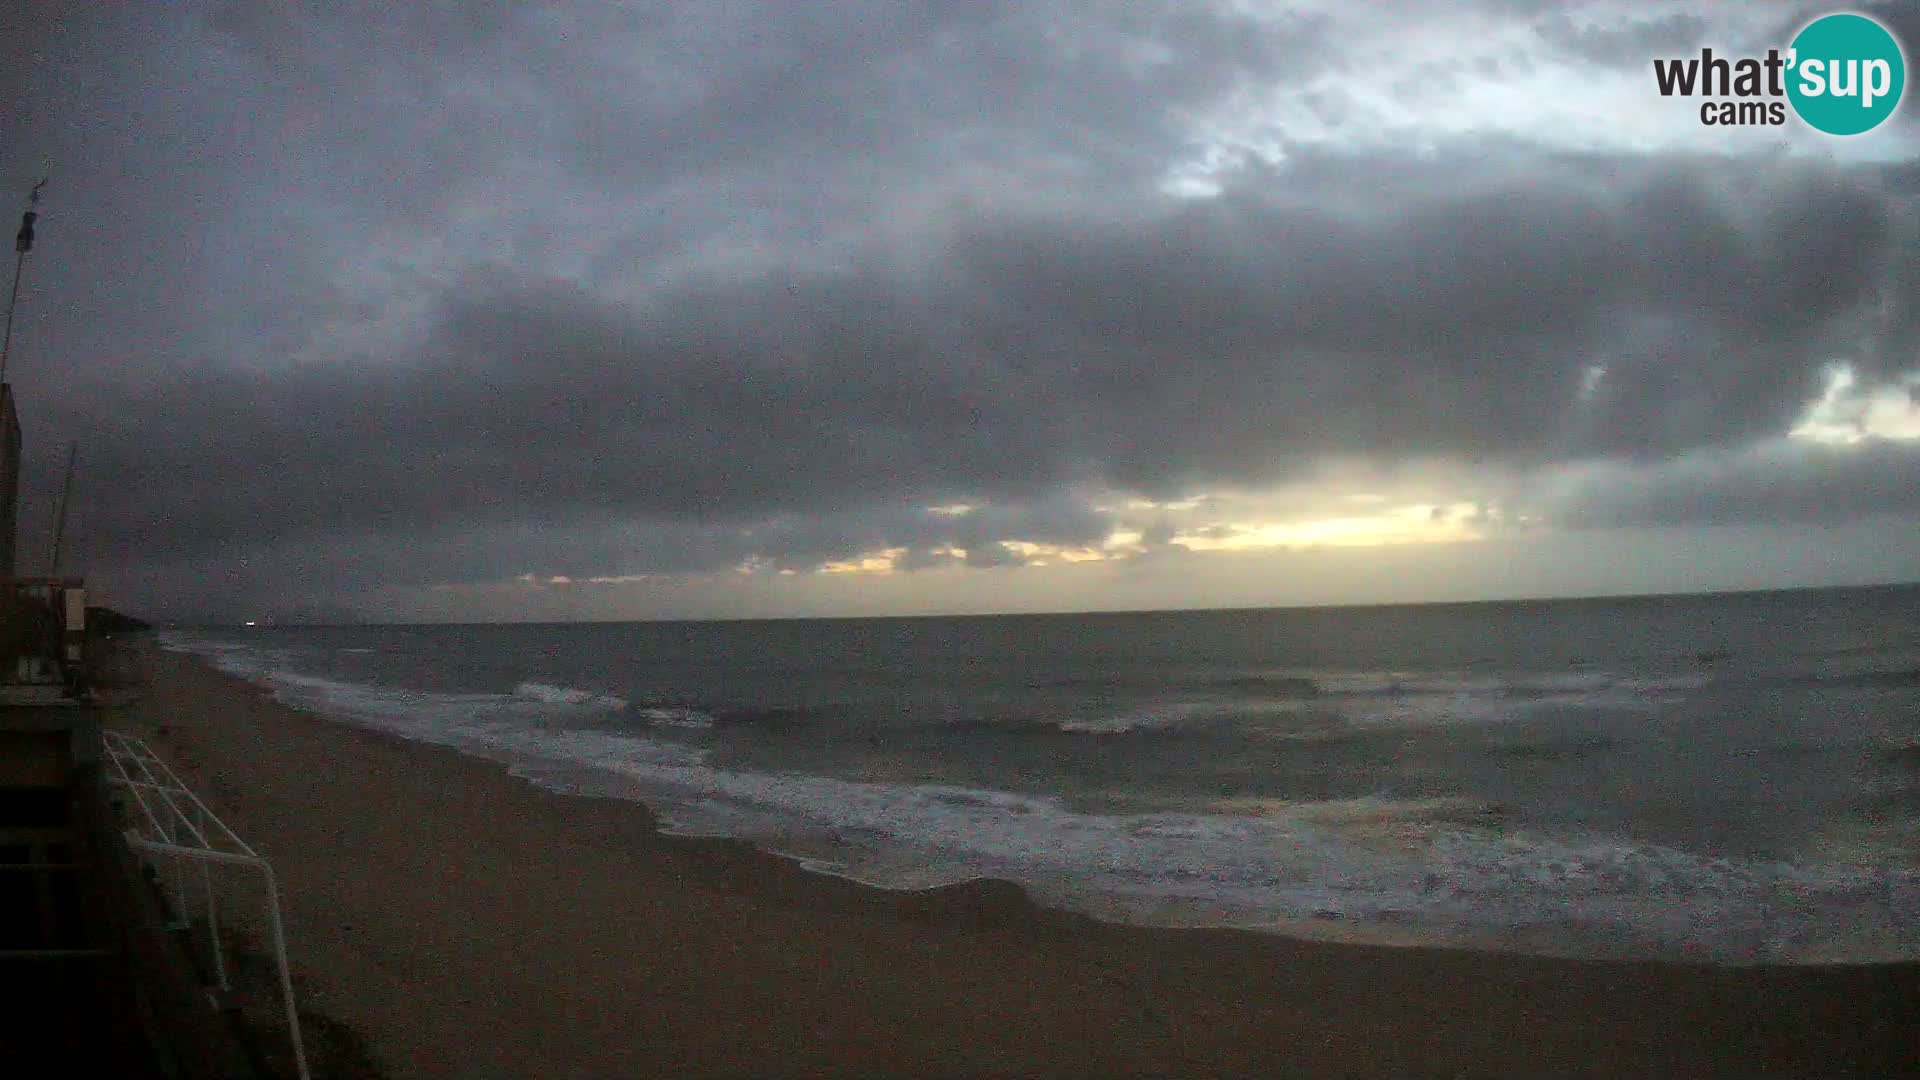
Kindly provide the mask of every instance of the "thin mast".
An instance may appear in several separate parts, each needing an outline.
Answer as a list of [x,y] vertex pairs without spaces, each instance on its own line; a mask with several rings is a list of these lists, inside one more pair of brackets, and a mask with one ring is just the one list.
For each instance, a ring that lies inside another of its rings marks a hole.
[[49,576],[58,578],[59,574],[64,534],[77,454],[77,441],[70,444],[70,452],[63,487],[58,506],[51,558]]
[[31,189],[27,209],[23,214],[21,227],[16,238],[16,264],[6,316],[4,337],[0,337],[0,383],[4,383],[19,287],[26,253],[31,250],[34,234],[33,227],[38,215],[33,208],[38,203],[41,189],[48,181],[44,178]]

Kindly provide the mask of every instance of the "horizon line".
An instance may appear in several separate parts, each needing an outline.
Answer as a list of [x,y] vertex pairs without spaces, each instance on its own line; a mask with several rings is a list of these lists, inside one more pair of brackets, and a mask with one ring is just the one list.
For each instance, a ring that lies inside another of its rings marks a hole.
[[199,621],[144,618],[156,628],[259,628],[294,627],[306,628],[623,625],[641,623],[677,624],[992,618],[1065,618],[1095,616],[1161,615],[1242,612],[1298,612],[1555,603],[1585,603],[1630,600],[1651,600],[1882,589],[1920,588],[1920,578],[1895,581],[1725,589],[1559,595],[1533,595],[1465,600],[1383,601],[1322,604],[1264,604],[1177,608],[1126,608],[1038,611],[962,612],[838,615],[792,615],[553,620],[549,619],[462,621],[311,621],[275,619]]

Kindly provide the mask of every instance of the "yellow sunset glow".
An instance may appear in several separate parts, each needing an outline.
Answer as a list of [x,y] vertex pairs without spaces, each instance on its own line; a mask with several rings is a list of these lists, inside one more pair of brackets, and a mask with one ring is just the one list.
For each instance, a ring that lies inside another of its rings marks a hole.
[[1333,547],[1366,547],[1404,544],[1461,542],[1480,539],[1482,535],[1471,523],[1475,508],[1470,502],[1447,505],[1417,504],[1374,515],[1350,516],[1290,522],[1231,523],[1202,532],[1176,535],[1171,542],[1195,551],[1229,551],[1280,548]]
[[905,555],[908,549],[903,547],[896,547],[864,555],[857,559],[829,562],[819,567],[819,572],[829,574],[865,573],[882,574],[894,572],[896,560]]
[[1010,540],[1001,542],[1002,546],[1013,552],[1033,565],[1045,565],[1037,560],[1053,558],[1070,563],[1100,561],[1110,557],[1105,553],[1096,549],[1085,547],[1065,547],[1054,545]]

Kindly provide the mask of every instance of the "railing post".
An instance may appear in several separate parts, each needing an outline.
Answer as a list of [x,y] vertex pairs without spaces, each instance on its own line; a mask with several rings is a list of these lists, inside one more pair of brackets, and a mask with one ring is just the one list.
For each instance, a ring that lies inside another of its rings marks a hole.
[[269,865],[261,860],[258,865],[266,879],[268,910],[278,971],[298,1074],[302,1080],[308,1080],[309,1076],[300,1028],[285,941],[282,918],[277,895],[277,882]]
[[[224,962],[223,948],[219,936],[217,905],[209,864],[203,860],[200,864],[201,876],[206,895],[207,913],[207,927],[213,968],[218,986],[223,991],[231,990]],[[196,803],[195,812],[200,833],[204,836],[206,832],[205,810]]]
[[[200,801],[144,743],[118,732],[104,732],[102,745],[118,777],[111,781],[125,787],[145,818],[144,826],[127,831],[127,844],[151,858],[172,859],[183,922],[187,908],[184,858],[199,861],[207,899],[207,920],[216,976],[222,989],[229,987],[218,929],[217,904],[208,864],[213,862],[256,867],[265,879],[268,920],[291,1044],[299,1080],[310,1080],[292,980],[276,879],[269,864]],[[172,798],[177,793],[192,807],[191,815]],[[129,770],[129,762],[136,764],[144,780],[136,780]],[[222,850],[216,843],[229,845],[236,850]]]
[[[187,871],[184,861],[176,856],[171,860],[175,897],[174,911],[176,924],[182,929],[190,927],[190,911],[186,881]],[[168,816],[170,842],[180,847],[180,824],[177,812],[170,812]]]

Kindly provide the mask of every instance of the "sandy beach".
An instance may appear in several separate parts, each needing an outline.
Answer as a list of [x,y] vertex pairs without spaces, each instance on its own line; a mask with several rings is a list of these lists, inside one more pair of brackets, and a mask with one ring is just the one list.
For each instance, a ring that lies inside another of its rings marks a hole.
[[385,1074],[396,1077],[960,1076],[1766,1076],[1881,1077],[1920,1073],[1920,965],[1753,969],[1580,962],[1471,952],[1311,943],[1253,933],[1129,928],[1035,907],[1011,884],[983,882],[924,893],[892,893],[814,874],[740,844],[662,836],[641,804],[557,795],[510,777],[500,765],[309,716],[187,657],[142,648],[139,681],[108,723],[146,737],[230,824],[271,860],[283,883],[292,956],[306,1004],[358,1032]]

